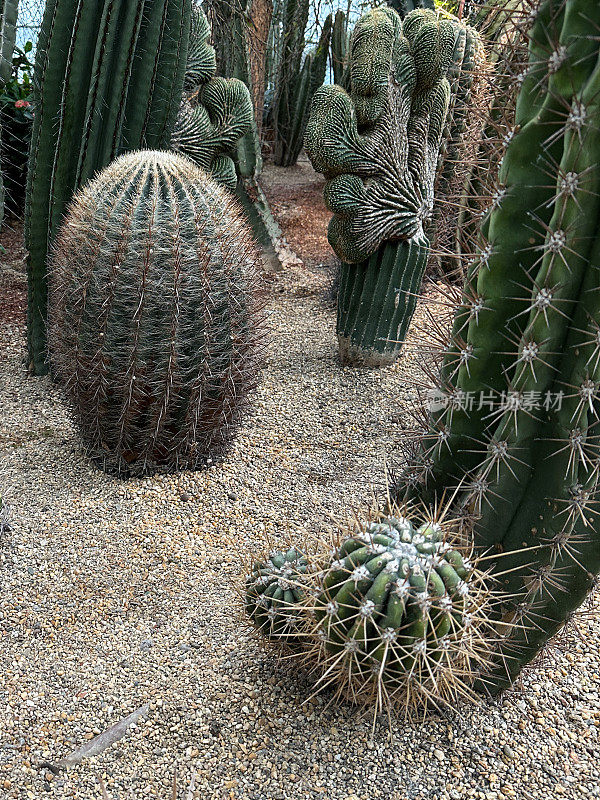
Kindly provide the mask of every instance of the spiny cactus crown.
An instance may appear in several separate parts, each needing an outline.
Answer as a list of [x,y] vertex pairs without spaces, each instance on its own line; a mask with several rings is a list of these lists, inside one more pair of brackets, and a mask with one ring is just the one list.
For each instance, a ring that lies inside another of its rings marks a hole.
[[326,176],[325,203],[334,214],[329,227],[329,242],[342,260],[351,263],[363,261],[388,240],[424,240],[424,226],[433,210],[433,191],[439,148],[449,102],[450,88],[445,76],[451,63],[456,35],[455,24],[427,10],[414,11],[402,22],[396,12],[389,8],[380,8],[363,15],[355,27],[350,41],[350,93],[338,86],[323,86],[315,95],[305,139],[306,149],[315,169]]
[[50,349],[55,375],[64,387],[89,454],[106,470],[124,475],[204,466],[208,459],[218,457],[230,441],[249,389],[256,384],[260,315],[256,292],[258,258],[249,231],[229,193],[185,158],[168,152],[148,151],[123,155],[91,181],[73,200],[58,237],[50,265]]

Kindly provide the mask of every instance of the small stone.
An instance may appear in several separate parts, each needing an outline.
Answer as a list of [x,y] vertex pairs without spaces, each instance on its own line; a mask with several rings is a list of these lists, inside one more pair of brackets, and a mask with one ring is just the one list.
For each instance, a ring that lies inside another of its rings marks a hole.
[[187,502],[191,500],[191,496],[186,492],[182,492],[180,495],[180,500],[183,502]]
[[514,758],[515,754],[513,749],[507,744],[506,743],[503,747],[503,752],[504,756],[508,759],[510,759]]
[[445,759],[445,755],[441,750],[436,748],[437,749],[434,749],[433,753],[436,759],[440,761],[444,761]]

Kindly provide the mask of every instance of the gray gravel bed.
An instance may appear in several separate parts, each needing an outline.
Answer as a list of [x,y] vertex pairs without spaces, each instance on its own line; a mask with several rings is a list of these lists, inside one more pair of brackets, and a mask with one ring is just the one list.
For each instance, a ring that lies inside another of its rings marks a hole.
[[[385,459],[393,463],[402,433],[402,417],[413,399],[404,379],[414,366],[409,353],[396,368],[375,373],[339,369],[332,332],[334,315],[318,294],[275,283],[269,308],[272,336],[263,383],[228,460],[205,471],[121,482],[97,471],[83,456],[57,390],[48,379],[26,379],[23,369],[24,330],[15,324],[0,328],[0,488],[12,506],[13,527],[0,540],[0,798],[102,800],[101,779],[110,798],[169,798],[175,770],[182,800],[195,773],[195,798],[393,800],[600,797],[600,638],[593,614],[579,620],[580,638],[571,638],[546,667],[527,674],[520,690],[493,704],[463,708],[410,723],[379,720],[371,739],[371,719],[349,705],[327,706],[327,696],[310,700],[311,681],[281,664],[242,626],[232,582],[243,554],[266,532],[274,536],[300,529],[320,530],[330,514],[341,517],[368,505],[372,482],[383,484]],[[118,721],[147,704],[146,712],[124,737],[103,752],[65,770],[58,762]]]

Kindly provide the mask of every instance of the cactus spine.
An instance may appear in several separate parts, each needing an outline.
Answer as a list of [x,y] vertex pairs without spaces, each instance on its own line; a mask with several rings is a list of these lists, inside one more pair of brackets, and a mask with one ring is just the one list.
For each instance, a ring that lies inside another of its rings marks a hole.
[[306,149],[315,169],[326,176],[325,203],[334,214],[329,226],[328,239],[343,263],[337,329],[342,363],[378,367],[395,361],[410,323],[430,246],[424,228],[433,211],[433,193],[438,155],[451,93],[446,74],[451,65],[457,34],[456,24],[429,11],[414,11],[402,22],[394,10],[384,7],[365,14],[355,26],[350,45],[349,93],[337,86],[323,87],[315,94],[305,140]]
[[35,67],[36,105],[28,174],[25,232],[29,258],[28,344],[31,370],[38,375],[45,371],[47,291],[46,257],[67,205],[75,191],[119,153],[144,146],[163,147],[168,145],[181,100],[187,56],[190,21],[191,0],[101,0],[48,0],[38,42]]
[[184,157],[160,151],[143,151],[122,155],[74,197],[53,248],[50,272],[50,352],[54,373],[64,387],[88,453],[106,471],[124,476],[199,467],[225,451],[240,416],[248,390],[256,384],[260,326],[256,292],[257,258],[248,229],[229,193]]
[[501,612],[504,634],[498,645],[493,668],[481,675],[481,688],[494,694],[505,688],[581,604],[600,568],[600,526],[595,509],[600,461],[598,453],[598,388],[600,384],[600,242],[598,235],[600,201],[600,6],[589,0],[545,0],[530,6],[529,64],[521,82],[514,127],[505,136],[506,149],[491,209],[482,226],[480,250],[472,263],[442,365],[439,388],[446,400],[433,417],[411,480],[418,482],[410,492],[430,501],[452,485],[462,488],[461,507],[473,518],[475,547],[495,554],[493,568],[507,597]]

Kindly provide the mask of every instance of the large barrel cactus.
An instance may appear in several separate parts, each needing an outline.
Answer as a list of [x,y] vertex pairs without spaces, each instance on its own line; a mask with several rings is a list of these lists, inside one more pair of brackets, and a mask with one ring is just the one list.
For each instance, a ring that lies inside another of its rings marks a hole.
[[334,214],[327,233],[330,243],[342,262],[337,329],[342,363],[380,366],[395,361],[412,317],[430,247],[425,231],[433,210],[433,194],[439,151],[450,100],[450,88],[446,75],[452,63],[458,31],[455,22],[441,18],[431,11],[419,10],[407,15],[403,22],[392,8],[379,8],[364,15],[356,25],[351,40],[349,66],[349,92],[338,86],[321,87],[314,97],[305,139],[306,149],[315,169],[326,176],[325,203]]
[[39,375],[46,371],[47,254],[73,193],[122,152],[142,147],[161,148],[168,146],[181,101],[186,66],[190,24],[191,0],[47,0],[37,47],[34,81],[35,114],[29,161],[25,223],[26,246],[29,252],[28,271],[28,345],[31,371]]
[[194,469],[219,456],[229,444],[248,392],[256,383],[260,312],[256,290],[257,258],[250,233],[229,193],[186,159],[168,152],[134,152],[120,157],[74,197],[53,248],[50,271],[50,347],[52,367],[68,398],[88,453],[105,470],[125,477],[159,470]]

